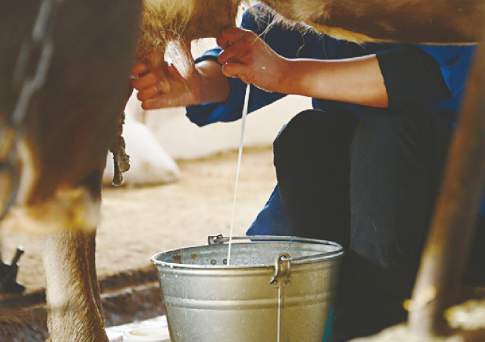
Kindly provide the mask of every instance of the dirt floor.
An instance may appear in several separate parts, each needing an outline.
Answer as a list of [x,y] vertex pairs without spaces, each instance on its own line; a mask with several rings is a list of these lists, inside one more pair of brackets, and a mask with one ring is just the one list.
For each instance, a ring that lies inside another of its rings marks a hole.
[[[228,235],[232,201],[236,161],[236,152],[228,152],[205,159],[181,162],[182,179],[178,183],[162,186],[128,189],[105,189],[102,209],[103,219],[98,231],[97,246],[97,267],[100,278],[125,270],[143,267],[150,263],[149,258],[156,252],[190,245],[206,243],[208,235],[214,235],[221,233]],[[239,198],[235,223],[235,234],[243,234],[267,199],[275,183],[275,176],[272,163],[272,151],[268,148],[248,149],[243,158]],[[19,244],[24,246],[26,252],[20,263],[19,281],[27,287],[29,292],[44,287],[45,281],[41,260],[42,246],[41,237],[13,236],[4,236],[4,257],[10,259],[14,247]]]

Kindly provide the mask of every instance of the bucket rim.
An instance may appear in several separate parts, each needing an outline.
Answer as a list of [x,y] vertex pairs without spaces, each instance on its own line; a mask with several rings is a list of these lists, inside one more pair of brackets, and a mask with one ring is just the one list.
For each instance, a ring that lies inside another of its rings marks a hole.
[[[327,245],[335,247],[336,249],[332,251],[322,253],[318,253],[308,256],[294,258],[290,258],[291,264],[296,265],[306,263],[314,263],[332,259],[340,258],[344,253],[344,248],[339,244],[333,241],[290,236],[251,235],[253,236],[237,236],[232,238],[234,244],[245,244],[240,241],[250,241],[245,243],[258,242],[292,242],[312,244]],[[159,256],[191,248],[210,246],[210,245],[198,245],[181,248],[172,249],[167,251],[159,252],[153,255],[150,259],[155,266],[158,266],[171,269],[183,269],[188,270],[192,269],[197,270],[227,270],[250,269],[264,269],[275,266],[272,264],[236,265],[208,265],[186,264],[164,261],[157,259]]]

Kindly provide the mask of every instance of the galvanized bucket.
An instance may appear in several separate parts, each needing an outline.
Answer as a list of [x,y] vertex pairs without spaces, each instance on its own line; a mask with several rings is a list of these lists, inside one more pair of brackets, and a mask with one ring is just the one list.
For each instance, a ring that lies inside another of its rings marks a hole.
[[209,237],[209,244],[205,246],[190,247],[157,254],[152,259],[160,273],[160,280],[164,303],[167,309],[167,317],[172,342],[321,342],[329,309],[333,299],[339,263],[343,253],[342,246],[332,242],[291,237],[267,236],[237,237],[233,238],[231,257],[231,264],[227,266],[227,239],[220,235],[216,237]]

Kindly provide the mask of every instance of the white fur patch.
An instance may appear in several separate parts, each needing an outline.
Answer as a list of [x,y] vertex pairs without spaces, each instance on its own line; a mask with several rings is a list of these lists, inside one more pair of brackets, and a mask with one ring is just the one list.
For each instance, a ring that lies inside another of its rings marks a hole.
[[93,198],[90,194],[87,189],[80,188],[76,189],[68,188],[62,188],[57,191],[52,198],[42,203],[34,205],[28,205],[26,204],[32,193],[34,186],[39,180],[39,176],[37,170],[35,157],[26,140],[22,140],[18,146],[18,154],[21,165],[20,174],[20,182],[14,207],[10,209],[9,213],[2,223],[2,228],[7,231],[14,232],[42,233],[52,231],[69,229],[92,230],[96,228],[100,218],[100,214],[99,209],[100,205],[99,200]]
[[100,219],[100,201],[93,198],[87,190],[82,188],[74,189],[67,188],[58,190],[54,196],[49,200],[43,203],[32,206],[17,206],[12,208],[4,223],[3,228],[8,232],[14,232],[43,233],[69,229],[91,231],[95,229]]
[[62,308],[72,300],[73,293],[71,293],[69,285],[77,285],[81,280],[77,278],[77,283],[72,277],[71,270],[72,265],[66,265],[65,262],[66,262],[62,256],[63,251],[59,249],[59,243],[54,237],[49,236],[45,239],[44,246],[44,254],[42,258],[47,281],[46,298],[50,308],[58,309]]

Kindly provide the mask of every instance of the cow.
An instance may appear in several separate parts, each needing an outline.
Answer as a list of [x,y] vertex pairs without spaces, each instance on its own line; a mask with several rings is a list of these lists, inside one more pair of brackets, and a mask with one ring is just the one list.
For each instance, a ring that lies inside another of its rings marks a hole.
[[[427,2],[423,0],[403,0],[382,2],[378,0],[359,1],[355,0],[262,0],[258,1],[244,0],[213,0],[203,1],[183,0],[179,1],[161,0],[145,0],[142,24],[142,37],[138,49],[140,60],[157,50],[163,54],[168,41],[182,41],[185,45],[193,39],[218,36],[222,29],[233,24],[237,9],[241,3],[262,3],[275,12],[282,21],[292,24],[301,23],[334,37],[360,43],[382,41],[395,41],[413,43],[472,43],[480,40],[482,32],[481,24],[485,18],[485,3],[480,0],[461,1],[457,0],[448,0],[436,2]],[[153,62],[159,62],[156,58]]]
[[268,6],[273,9],[283,17],[294,22],[303,22],[321,32],[339,38],[357,42],[386,41],[395,41],[411,43],[468,43],[480,41],[482,33],[482,24],[485,17],[485,3],[480,0],[471,0],[467,1],[453,0],[436,1],[408,0],[387,1],[371,0],[362,1],[354,0],[261,0]]
[[[128,74],[134,59],[134,53],[139,30],[141,0],[72,0],[53,0],[0,1],[0,107],[1,161],[7,161],[6,152],[16,149],[19,161],[15,172],[0,172],[0,189],[12,191],[17,175],[20,180],[15,204],[1,227],[7,232],[23,229],[33,234],[43,232],[38,237],[45,245],[43,259],[47,283],[46,294],[49,314],[48,325],[52,341],[107,341],[102,318],[95,266],[95,230],[100,215],[101,179],[108,149],[114,140],[120,116],[130,92]],[[33,97],[20,130],[12,132],[12,114],[19,105],[19,94],[24,80],[28,80],[35,71],[40,52],[44,52],[41,38],[45,28],[41,25],[33,27],[38,14],[52,13],[53,9],[58,9],[52,19],[52,50],[51,61],[44,84]],[[19,64],[27,56],[25,76],[19,75]],[[15,133],[19,141],[13,143],[9,137]],[[0,202],[3,208],[7,194],[3,193]]]
[[[180,41],[181,58],[192,64],[187,44],[193,39],[218,36],[223,29],[234,25],[240,0],[143,0],[71,0],[24,0],[0,2],[0,130],[2,137],[0,148],[0,161],[9,166],[17,162],[8,158],[10,151],[15,150],[18,156],[18,167],[0,170],[0,207],[4,206],[12,192],[16,193],[15,202],[1,228],[12,231],[23,229],[33,233],[42,232],[45,245],[43,258],[47,282],[48,326],[52,341],[106,341],[94,260],[95,229],[99,219],[102,174],[108,149],[116,139],[120,114],[129,95],[129,69],[136,60],[147,62],[156,67],[160,64],[168,41]],[[438,3],[425,0],[394,0],[385,2],[376,0],[263,0],[266,4],[292,22],[301,22],[338,37],[360,42],[367,41],[446,42],[469,43],[478,40],[484,16],[484,3],[480,0],[445,0]],[[39,42],[28,37],[38,37],[43,28],[32,28],[35,18],[50,8],[57,8],[52,37],[52,58],[45,82],[32,99],[20,126],[11,126],[12,113],[19,108],[18,95],[22,85],[16,66],[26,56],[35,62],[39,57]],[[18,176],[18,188],[14,179]]]

